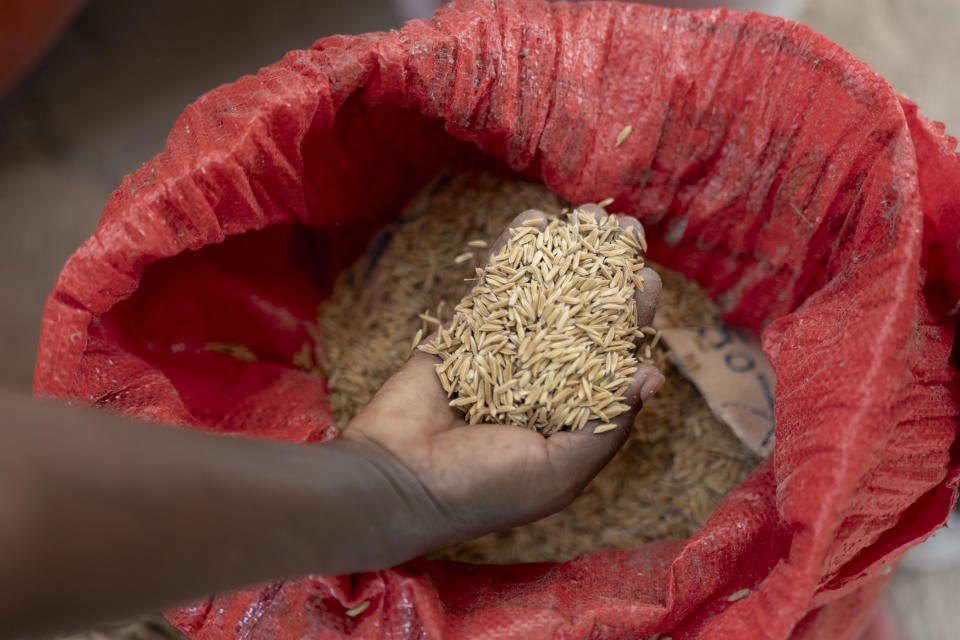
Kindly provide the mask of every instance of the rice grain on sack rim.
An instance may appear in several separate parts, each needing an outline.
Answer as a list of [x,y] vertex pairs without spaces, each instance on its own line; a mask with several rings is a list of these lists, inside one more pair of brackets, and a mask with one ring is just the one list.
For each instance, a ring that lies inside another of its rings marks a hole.
[[[341,429],[371,398],[384,381],[400,367],[411,352],[411,336],[431,334],[453,317],[455,305],[476,285],[478,263],[504,227],[522,210],[538,209],[555,218],[567,205],[542,184],[504,178],[489,172],[465,171],[446,174],[423,191],[385,233],[390,239],[380,254],[367,254],[339,276],[330,297],[321,305],[314,337],[297,355],[296,366],[322,375],[329,381],[331,410]],[[760,462],[711,412],[695,388],[671,365],[655,328],[645,327],[640,332],[650,339],[636,356],[652,362],[665,373],[666,383],[638,415],[625,445],[576,500],[561,512],[527,525],[448,548],[434,555],[462,561],[504,563],[563,560],[600,548],[633,548],[650,541],[691,536],[725,495]],[[655,265],[650,265],[662,276],[663,288],[654,326],[710,326],[717,314],[716,308],[695,282]],[[456,258],[470,251],[472,257],[457,263]],[[370,247],[385,246],[375,239]]]

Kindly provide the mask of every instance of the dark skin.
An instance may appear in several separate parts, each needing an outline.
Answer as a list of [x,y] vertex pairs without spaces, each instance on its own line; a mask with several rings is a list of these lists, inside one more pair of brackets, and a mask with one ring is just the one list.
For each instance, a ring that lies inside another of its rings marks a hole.
[[[73,630],[173,606],[212,593],[261,582],[310,574],[341,574],[386,568],[441,547],[538,519],[567,505],[622,446],[638,408],[663,384],[663,376],[651,366],[640,366],[626,395],[631,410],[615,419],[618,429],[599,435],[563,432],[547,438],[522,428],[498,425],[466,425],[457,411],[450,408],[433,370],[437,358],[417,351],[351,422],[339,440],[311,446],[239,438],[152,425],[98,412],[40,403],[18,395],[0,394],[7,418],[0,431],[0,637],[26,637]],[[637,297],[640,326],[651,323],[661,285],[655,272],[644,270],[645,291]],[[539,214],[527,211],[512,224]]]

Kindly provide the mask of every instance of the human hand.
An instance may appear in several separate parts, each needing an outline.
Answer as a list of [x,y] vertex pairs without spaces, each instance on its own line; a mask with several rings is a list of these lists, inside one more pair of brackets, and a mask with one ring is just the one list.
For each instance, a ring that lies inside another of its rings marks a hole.
[[[419,484],[413,495],[431,497],[442,520],[434,545],[449,544],[539,519],[568,505],[613,456],[627,438],[634,418],[641,406],[665,381],[661,373],[651,365],[640,364],[625,395],[630,410],[612,420],[619,428],[596,436],[592,432],[593,422],[580,432],[561,431],[547,438],[534,431],[515,426],[488,424],[467,425],[461,412],[451,407],[434,370],[438,358],[415,349],[405,365],[385,383],[373,399],[348,425],[342,438],[366,445],[377,456],[390,458],[390,469],[396,461],[410,474],[400,481]],[[645,326],[651,324],[662,287],[658,274],[646,267],[641,273],[646,285],[637,295],[638,325]],[[528,211],[515,218],[490,250],[495,253],[508,241],[510,229],[531,218],[546,217],[541,211]],[[637,235],[643,235],[642,226],[635,219],[624,217],[619,219],[622,227],[632,226]],[[585,205],[579,209],[602,216],[605,212],[595,205]]]

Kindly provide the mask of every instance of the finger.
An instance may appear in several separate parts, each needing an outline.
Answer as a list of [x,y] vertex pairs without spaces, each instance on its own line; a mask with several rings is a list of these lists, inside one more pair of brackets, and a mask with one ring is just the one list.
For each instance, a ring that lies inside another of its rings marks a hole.
[[625,231],[632,230],[634,235],[645,240],[645,231],[641,222],[637,219],[624,214],[619,214],[617,217],[618,225]]
[[[644,402],[660,388],[665,380],[662,374],[650,364],[640,364],[634,374],[633,379],[625,394],[626,398],[625,403],[631,408],[612,421],[621,430],[628,432],[636,414]],[[659,275],[652,269],[644,267],[639,273],[644,282],[644,289],[635,291],[638,326],[647,326],[652,324],[662,289],[662,282]],[[639,238],[645,238],[645,233],[642,225],[637,219],[619,214],[616,218],[621,229],[630,229]],[[578,209],[592,215],[597,219],[607,215],[606,210],[596,204],[588,204],[579,205]],[[588,424],[584,431],[590,431],[601,423],[598,421]]]
[[625,403],[631,408],[611,421],[616,425],[615,429],[597,434],[593,434],[593,429],[598,425],[598,421],[592,421],[581,431],[571,432],[565,431],[556,433],[547,439],[547,445],[550,451],[551,462],[555,467],[555,471],[561,477],[574,478],[575,491],[579,492],[612,458],[628,438],[635,418],[643,403],[648,400],[664,383],[664,377],[656,368],[648,364],[641,364],[633,376],[633,380],[625,395]]
[[602,207],[596,204],[590,203],[579,205],[576,209],[592,215],[597,221],[609,215],[614,215],[621,229],[625,231],[629,229],[633,231],[634,235],[645,240],[645,233],[643,225],[637,219],[627,215],[621,214],[610,214]]
[[653,365],[648,363],[640,363],[632,377],[631,382],[624,394],[625,398],[624,403],[629,407],[627,411],[614,418],[611,422],[620,428],[629,431],[637,414],[642,407],[662,386],[665,381],[663,374]]
[[598,221],[608,215],[605,209],[594,203],[587,203],[577,206],[576,209],[578,210],[591,215]]
[[523,226],[530,220],[543,220],[542,224],[538,225],[541,229],[545,228],[547,221],[547,214],[541,210],[531,209],[521,213],[511,220],[511,221],[494,242],[487,257],[484,264],[489,260],[489,256],[493,255],[498,251],[504,247],[512,236],[512,230]]
[[641,327],[652,325],[655,315],[656,309],[659,303],[662,287],[662,282],[659,274],[649,267],[645,267],[638,273],[643,281],[643,291],[636,290],[635,293],[637,308],[637,325]]
[[[639,273],[644,282],[644,290],[635,292],[637,308],[638,326],[647,326],[652,323],[659,301],[662,285],[659,275],[653,270],[649,268],[643,268]],[[616,219],[620,228],[625,230],[630,229],[639,238],[645,238],[645,232],[643,226],[637,219],[624,215],[617,215]],[[588,203],[580,205],[577,209],[591,215],[598,220],[608,215],[605,209],[596,204]]]
[[[647,363],[639,363],[625,392],[623,403],[628,407],[626,411],[616,416],[607,422],[596,420],[589,421],[582,431],[582,433],[594,436],[601,436],[614,431],[624,431],[628,433],[638,412],[642,407],[665,382],[664,376],[654,365]],[[615,429],[594,434],[593,430],[603,424],[615,424]]]

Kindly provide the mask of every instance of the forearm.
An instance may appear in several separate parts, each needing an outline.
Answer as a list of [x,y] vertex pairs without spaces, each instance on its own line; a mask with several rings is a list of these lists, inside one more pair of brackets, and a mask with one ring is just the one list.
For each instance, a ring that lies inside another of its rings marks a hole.
[[208,435],[113,418],[104,414],[43,405],[5,395],[2,400],[8,419],[0,431],[0,618],[9,633],[39,632],[38,621],[54,626],[81,624],[161,608],[208,593],[263,581],[309,573],[340,573],[382,568],[421,553],[441,538],[433,524],[443,522],[432,501],[395,462],[357,444],[344,442],[307,446]]

